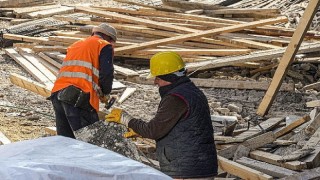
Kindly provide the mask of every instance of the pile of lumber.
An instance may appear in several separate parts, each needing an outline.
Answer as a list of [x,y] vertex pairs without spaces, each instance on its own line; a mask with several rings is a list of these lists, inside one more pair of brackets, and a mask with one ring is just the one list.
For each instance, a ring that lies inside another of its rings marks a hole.
[[[205,6],[193,2],[200,10],[193,10],[183,9],[183,4],[192,2],[169,0],[165,3],[180,3],[180,8],[165,6],[140,5],[138,9],[96,6],[83,7],[79,6],[74,7],[52,4],[31,9],[27,7],[12,7],[0,8],[2,14],[10,15],[15,25],[2,30],[3,36],[0,40],[6,42],[13,42],[13,47],[5,48],[5,53],[32,75],[35,80],[16,74],[11,74],[10,78],[12,83],[41,95],[48,96],[65,56],[67,47],[76,41],[89,36],[93,27],[103,22],[113,25],[118,31],[118,39],[115,49],[116,63],[121,62],[121,66],[115,65],[116,79],[144,84],[152,84],[152,80],[146,80],[147,70],[138,71],[130,68],[134,65],[146,65],[150,57],[157,52],[164,51],[175,51],[182,55],[192,76],[192,80],[197,86],[206,87],[267,90],[271,81],[257,81],[257,77],[270,72],[279,66],[287,68],[281,65],[280,59],[286,51],[292,47],[287,48],[294,36],[295,30],[275,25],[287,22],[287,18],[280,15],[279,9],[259,9],[258,5],[249,10],[240,6],[245,1],[234,1],[227,8],[220,6],[227,1],[220,1],[220,5]],[[304,170],[319,167],[319,150],[318,143],[320,116],[316,111],[309,116],[286,120],[282,118],[270,118],[250,128],[234,130],[235,124],[222,133],[215,133],[215,139],[218,151],[220,168],[229,174],[246,179],[267,179],[289,177]],[[301,87],[303,91],[320,88],[318,83],[313,84],[317,76],[309,73],[318,73],[320,42],[317,32],[310,31],[301,37],[303,41],[300,48],[296,49],[298,54],[294,63],[300,65],[289,69],[287,75],[292,79],[301,81],[307,78],[309,83]],[[224,67],[234,67],[249,70],[249,77],[244,80],[233,80],[227,79],[221,80],[211,79],[210,70]],[[113,85],[114,90],[121,90],[123,94],[119,101],[121,103],[136,90],[127,86],[116,80]],[[154,150],[154,142],[139,140],[140,146],[145,151]],[[291,82],[282,83],[280,90],[289,91],[295,91],[295,85]],[[279,149],[285,149],[288,153],[282,155]],[[207,79],[197,77],[208,74]],[[296,139],[303,136],[304,141]],[[29,27],[23,31],[20,27]]]
[[[249,69],[253,84],[257,83],[257,90],[259,85],[255,80],[259,75],[267,73],[278,66],[278,61],[269,61],[281,57],[289,43],[294,30],[271,25],[287,21],[288,19],[276,13],[273,17],[268,17],[254,21],[248,22],[218,17],[212,17],[194,14],[172,12],[142,7],[138,9],[129,9],[91,6],[91,7],[66,7],[76,11],[75,13],[65,10],[50,18],[42,18],[48,16],[38,16],[40,12],[46,12],[47,8],[54,9],[62,9],[60,5],[50,5],[46,6],[38,6],[34,9],[20,8],[11,8],[12,13],[17,17],[29,18],[28,21],[8,28],[4,32],[3,38],[7,41],[23,41],[23,44],[15,44],[16,47],[26,47],[32,49],[34,53],[47,52],[56,52],[65,53],[67,47],[74,42],[90,35],[92,27],[101,23],[106,22],[114,26],[119,32],[119,40],[115,48],[116,61],[121,60],[126,64],[148,64],[148,59],[158,51],[177,51],[187,63],[188,71],[206,71],[216,67],[235,66]],[[313,58],[320,47],[317,34],[309,31],[299,51],[304,59]],[[303,79],[305,75],[298,72],[291,72],[291,76],[296,79]],[[34,37],[35,32],[46,32],[46,37]],[[270,10],[260,10],[259,14],[269,14]],[[207,87],[215,87],[216,82],[203,85]],[[21,31],[22,27],[30,27],[25,31]],[[137,78],[130,81],[141,82]],[[240,88],[236,85],[230,88]],[[11,9],[5,8],[7,12]]]

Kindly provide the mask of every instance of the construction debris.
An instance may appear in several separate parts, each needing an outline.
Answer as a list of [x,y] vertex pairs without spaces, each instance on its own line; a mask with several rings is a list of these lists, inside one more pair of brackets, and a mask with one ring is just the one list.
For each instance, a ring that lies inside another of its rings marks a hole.
[[[141,90],[141,86],[153,84],[153,80],[146,79],[148,72],[148,59],[155,53],[161,51],[175,51],[182,55],[192,80],[197,86],[204,87],[212,113],[211,117],[215,128],[215,140],[219,157],[220,177],[228,177],[232,175],[245,179],[301,178],[318,177],[320,162],[319,130],[320,122],[318,93],[319,89],[320,65],[319,15],[318,2],[310,0],[312,12],[308,11],[308,15],[302,22],[301,18],[308,4],[304,1],[218,0],[214,2],[205,2],[169,0],[150,4],[124,0],[118,0],[123,6],[67,6],[54,3],[24,0],[24,4],[13,1],[0,1],[0,12],[12,25],[1,29],[0,41],[5,53],[25,70],[29,74],[23,76],[18,73],[10,73],[10,79],[13,84],[45,97],[50,96],[50,91],[66,53],[66,48],[74,42],[91,35],[92,27],[103,22],[110,23],[118,30],[119,36],[115,50],[115,80],[112,92],[120,97],[116,105],[126,109],[129,105],[125,103],[129,101],[136,109],[129,113],[138,117],[149,119],[146,114],[140,112],[150,110],[138,105],[146,103],[150,107],[155,106],[160,100],[154,89]],[[157,160],[155,156],[155,142],[147,139],[126,139],[121,136],[127,130],[123,126],[101,121],[75,132],[77,139],[109,149],[157,168]],[[277,94],[279,89],[278,102],[282,107],[270,116],[260,117],[254,114],[259,102],[263,102],[257,114],[265,115]],[[294,109],[301,113],[295,117],[290,116]],[[107,110],[102,110],[98,113],[103,117]],[[265,94],[269,102],[261,100]],[[8,140],[1,140],[2,144],[8,144]],[[306,27],[310,22],[311,26],[310,32]],[[312,172],[310,176],[302,171],[308,171]],[[38,6],[30,8],[27,3]],[[272,87],[272,92],[264,93]],[[54,129],[50,129],[50,134],[54,134]],[[138,98],[131,99],[132,95]],[[243,94],[239,90],[245,90]]]

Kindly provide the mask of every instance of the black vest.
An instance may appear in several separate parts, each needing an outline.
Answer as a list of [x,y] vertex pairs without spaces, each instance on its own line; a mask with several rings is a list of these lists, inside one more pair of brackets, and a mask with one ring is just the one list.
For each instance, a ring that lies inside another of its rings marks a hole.
[[210,116],[210,112],[207,100],[202,91],[198,88],[186,77],[184,77],[168,87],[165,87],[165,91],[160,92],[161,96],[173,95],[181,98],[186,102],[188,109],[187,115],[178,121],[178,122],[167,135],[157,141],[157,155],[160,166],[162,172],[174,178],[201,178],[213,176],[217,174],[217,158],[213,135],[213,128]]

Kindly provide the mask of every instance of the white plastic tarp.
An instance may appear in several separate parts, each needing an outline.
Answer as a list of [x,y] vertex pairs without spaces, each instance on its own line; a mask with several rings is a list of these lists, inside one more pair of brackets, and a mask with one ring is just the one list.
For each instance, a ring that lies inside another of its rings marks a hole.
[[106,149],[80,141],[73,139],[60,136],[51,136],[53,137],[48,137],[14,143],[0,146],[0,179],[5,180],[10,179],[19,180],[56,179],[63,180],[63,179],[90,180],[100,179],[107,180],[111,179],[128,180],[134,179],[135,180],[166,180],[171,178],[159,171],[142,163],[138,162]]

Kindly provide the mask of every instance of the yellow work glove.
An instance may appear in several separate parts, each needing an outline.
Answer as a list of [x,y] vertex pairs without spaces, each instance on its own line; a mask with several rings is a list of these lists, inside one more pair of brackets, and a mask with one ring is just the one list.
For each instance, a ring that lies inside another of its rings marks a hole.
[[129,128],[129,131],[123,134],[125,135],[122,135],[126,138],[132,138],[139,137],[141,136],[132,130],[134,129]]
[[129,123],[132,118],[133,120],[133,117],[127,113],[127,112],[123,110],[118,108],[113,108],[115,109],[112,109],[111,113],[105,116],[106,121],[111,122],[113,122],[123,124],[127,126],[128,126]]

